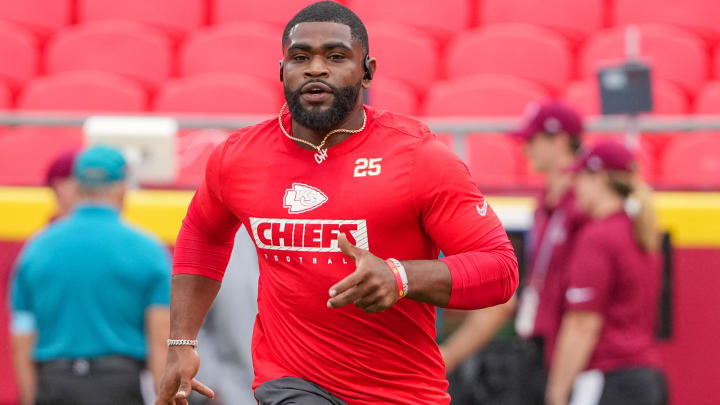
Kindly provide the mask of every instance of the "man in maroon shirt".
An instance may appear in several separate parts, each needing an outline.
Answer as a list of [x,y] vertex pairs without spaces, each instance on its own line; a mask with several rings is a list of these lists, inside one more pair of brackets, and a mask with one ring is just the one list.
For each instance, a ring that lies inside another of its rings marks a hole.
[[509,397],[503,396],[502,400],[522,404],[543,404],[546,362],[550,358],[561,316],[562,284],[563,271],[572,248],[575,234],[584,221],[575,208],[570,174],[566,170],[574,161],[581,144],[582,125],[581,118],[573,109],[563,104],[552,102],[532,103],[526,108],[521,128],[511,134],[525,144],[525,151],[535,170],[545,175],[546,187],[538,200],[529,242],[529,262],[521,297],[499,306],[472,312],[460,328],[440,347],[450,372],[465,359],[487,344],[517,309],[516,330],[525,349],[522,356],[526,363],[518,367],[523,374],[516,382],[508,382],[507,389]]
[[[237,230],[243,225],[256,245],[260,267],[258,310],[252,343],[255,397],[260,404],[447,405],[450,401],[442,358],[435,342],[435,305],[461,309],[482,308],[507,302],[517,286],[517,260],[501,223],[474,183],[465,165],[425,125],[412,118],[363,106],[361,89],[369,87],[377,65],[370,56],[366,30],[356,14],[335,2],[318,2],[302,10],[287,25],[283,35],[281,73],[287,102],[276,118],[236,132],[216,148],[209,159],[204,180],[190,204],[176,243],[172,284],[170,348],[158,404],[184,404],[192,388],[212,397],[212,391],[194,379],[200,363],[194,348],[199,327],[220,286]],[[440,249],[448,256],[437,261]]]

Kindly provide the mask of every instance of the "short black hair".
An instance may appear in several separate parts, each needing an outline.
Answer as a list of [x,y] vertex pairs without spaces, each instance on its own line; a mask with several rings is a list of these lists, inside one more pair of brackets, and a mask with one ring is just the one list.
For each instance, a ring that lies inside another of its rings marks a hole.
[[296,14],[287,24],[283,32],[282,43],[284,47],[287,44],[289,35],[291,29],[298,24],[306,22],[331,22],[343,24],[350,27],[352,39],[359,42],[365,54],[369,54],[369,42],[367,32],[363,23],[357,15],[351,10],[345,6],[332,1],[321,1],[312,4],[306,7]]

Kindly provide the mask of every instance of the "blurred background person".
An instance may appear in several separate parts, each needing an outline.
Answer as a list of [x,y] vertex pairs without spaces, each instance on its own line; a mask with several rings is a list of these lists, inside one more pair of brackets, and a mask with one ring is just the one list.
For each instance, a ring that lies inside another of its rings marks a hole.
[[61,218],[70,213],[77,199],[76,184],[75,180],[72,175],[73,164],[79,152],[78,150],[70,150],[59,155],[49,166],[46,175],[46,186],[50,188],[54,194],[56,205],[56,212],[52,217],[51,222]]
[[144,404],[140,389],[140,374],[146,365],[158,381],[164,363],[169,324],[169,286],[170,262],[165,248],[153,239],[122,221],[120,215],[126,192],[127,165],[122,155],[113,148],[97,146],[85,151],[75,159],[73,172],[78,185],[76,206],[68,216],[50,225],[25,247],[18,261],[12,292],[12,299],[15,366],[23,404],[90,404],[105,403]]
[[567,280],[563,295],[564,313],[550,370],[547,392],[547,405],[664,405],[667,401],[667,389],[664,376],[659,367],[659,359],[654,340],[661,278],[659,257],[660,237],[656,224],[650,189],[640,178],[631,152],[619,143],[604,143],[598,145],[577,161],[573,168],[577,173],[575,189],[578,209],[593,219],[579,232],[568,267]]
[[471,312],[461,326],[440,346],[448,372],[452,373],[459,364],[487,345],[517,309],[516,330],[521,339],[511,343],[511,347],[501,342],[486,349],[470,366],[474,371],[459,373],[453,380],[457,385],[451,389],[454,404],[472,403],[505,404],[542,404],[545,390],[547,356],[551,351],[553,342],[560,320],[559,302],[562,298],[562,281],[565,265],[572,248],[574,236],[585,220],[576,210],[571,175],[566,169],[573,163],[580,148],[583,128],[581,116],[571,107],[555,101],[542,103],[532,103],[527,106],[520,129],[512,134],[524,144],[524,150],[535,170],[545,176],[545,188],[538,199],[529,244],[529,264],[520,298],[499,306]]

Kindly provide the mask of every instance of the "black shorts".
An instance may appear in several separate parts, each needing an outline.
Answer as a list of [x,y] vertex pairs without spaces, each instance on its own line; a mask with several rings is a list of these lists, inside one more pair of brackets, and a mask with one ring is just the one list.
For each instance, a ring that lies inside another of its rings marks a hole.
[[347,403],[336,397],[318,385],[302,379],[294,377],[285,377],[268,381],[260,385],[255,391],[255,396],[259,405],[347,405]]
[[598,403],[600,405],[666,405],[668,402],[668,390],[665,375],[660,371],[653,368],[634,368],[630,369],[623,369],[606,373],[604,376],[604,385],[602,395]]

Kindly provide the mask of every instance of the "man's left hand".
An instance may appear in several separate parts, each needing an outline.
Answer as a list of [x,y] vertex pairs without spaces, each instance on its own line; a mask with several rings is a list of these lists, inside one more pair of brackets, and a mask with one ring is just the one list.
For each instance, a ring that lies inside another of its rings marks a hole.
[[344,254],[355,262],[357,270],[330,288],[329,292],[330,298],[327,303],[329,308],[339,308],[352,303],[369,314],[383,311],[395,304],[399,298],[399,292],[395,278],[387,263],[368,251],[357,247],[348,241],[344,234],[340,234],[338,240],[339,247]]

